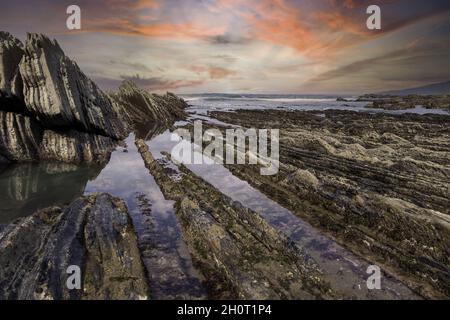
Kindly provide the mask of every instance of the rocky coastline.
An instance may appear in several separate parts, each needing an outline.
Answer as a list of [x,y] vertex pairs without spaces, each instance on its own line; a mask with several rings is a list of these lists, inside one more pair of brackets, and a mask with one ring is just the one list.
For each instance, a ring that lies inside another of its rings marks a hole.
[[[100,174],[112,158],[120,164],[110,170],[116,176],[118,168],[126,172],[120,180],[132,180],[124,188],[137,182],[141,171],[131,177],[127,168],[142,165],[142,174],[154,180],[150,192],[162,193],[161,198],[172,207],[160,209],[168,220],[170,212],[176,221],[170,225],[163,223],[168,234],[176,234],[174,227],[180,225],[178,243],[182,243],[193,266],[185,267],[195,274],[196,294],[183,296],[197,299],[448,299],[450,295],[449,247],[450,239],[450,134],[447,116],[437,115],[390,114],[331,110],[320,111],[242,110],[231,112],[210,112],[209,116],[222,122],[204,125],[224,131],[227,124],[244,128],[280,129],[280,171],[274,176],[262,176],[257,165],[224,165],[229,172],[287,211],[291,218],[309,223],[295,231],[303,241],[296,242],[259,212],[234,199],[187,167],[174,161],[166,149],[156,158],[149,147],[152,138],[172,128],[177,120],[185,120],[181,126],[192,130],[185,100],[171,93],[163,95],[149,93],[130,81],[124,81],[117,92],[103,92],[63,51],[57,42],[41,34],[28,34],[25,44],[6,32],[0,32],[0,172],[8,173],[0,199],[10,205],[7,210],[18,210],[24,198],[38,194],[41,205],[35,213],[0,220],[0,300],[18,299],[33,300],[54,299],[59,300],[152,299],[152,274],[148,261],[155,258],[159,274],[172,268],[173,274],[163,275],[165,283],[186,276],[176,267],[182,258],[171,259],[169,249],[156,256],[151,217],[156,209],[145,194],[132,191],[120,198],[103,192],[85,194],[86,183]],[[358,98],[374,108],[400,109],[418,105],[449,110],[448,97],[383,97],[368,95]],[[373,263],[383,267],[385,288],[373,291],[365,287],[366,266]],[[66,283],[69,266],[77,266],[82,270],[81,290],[69,290]],[[61,171],[72,184],[58,203],[50,200],[60,185]],[[114,158],[118,154],[131,156],[126,169],[122,158]],[[109,186],[122,183],[108,177],[104,179]],[[307,234],[313,228],[323,242]],[[134,197],[139,203],[135,209],[127,201]],[[281,216],[279,226],[294,221]],[[180,297],[177,292],[164,292],[166,297]]]
[[282,128],[280,143],[280,174],[272,176],[260,176],[258,166],[240,165],[226,165],[231,172],[328,234],[354,252],[382,265],[394,272],[422,294],[429,297],[449,297],[450,271],[448,265],[450,234],[449,202],[450,196],[449,175],[450,135],[447,116],[431,115],[394,115],[344,111],[309,112],[272,110],[262,111],[241,110],[233,113],[213,112],[212,116],[223,122],[249,128]]
[[[79,198],[66,207],[52,207],[41,210],[30,216],[19,220],[5,227],[0,233],[0,299],[41,300],[81,299],[85,300],[126,299],[148,299],[148,283],[140,257],[136,238],[126,206],[123,201],[105,194],[98,194],[92,196]],[[80,290],[69,290],[66,285],[67,271],[71,265],[77,266],[85,273]]]
[[95,83],[82,72],[76,63],[65,55],[56,40],[51,40],[42,34],[28,34],[24,44],[6,32],[0,32],[0,162],[49,161],[61,161],[69,163],[105,163],[119,141],[125,139],[138,121],[168,125],[176,119],[183,118],[186,105],[181,99],[172,94],[162,96],[149,94],[128,81],[123,84],[117,94],[108,95],[100,90]]
[[374,108],[390,110],[403,110],[412,109],[417,106],[421,106],[427,109],[440,109],[446,111],[450,111],[450,95],[414,95],[398,96],[386,95],[368,94],[359,97],[356,101],[361,102],[370,102],[367,106],[369,108]]
[[[11,299],[39,300],[46,299],[149,299],[149,282],[141,258],[133,225],[124,202],[107,194],[81,196],[86,180],[95,176],[108,161],[113,151],[131,133],[139,134],[142,128],[154,127],[153,133],[170,126],[178,119],[185,119],[184,109],[187,105],[182,99],[170,93],[163,95],[150,94],[128,81],[124,82],[117,93],[107,94],[83,73],[75,62],[66,56],[57,42],[39,34],[28,34],[25,44],[6,32],[0,32],[0,170],[25,170],[21,165],[16,168],[14,164],[27,163],[40,168],[38,176],[29,176],[27,169],[20,180],[16,173],[0,197],[21,205],[21,199],[31,193],[36,194],[41,187],[43,193],[53,189],[52,185],[39,185],[41,181],[58,183],[56,178],[41,178],[53,175],[53,171],[67,172],[66,179],[74,172],[73,190],[59,203],[70,199],[69,204],[42,209],[29,216],[19,218],[8,224],[0,224],[0,300]],[[83,274],[81,290],[68,290],[66,284],[67,268],[72,265],[80,266]],[[84,164],[83,176],[78,176],[76,167]]]

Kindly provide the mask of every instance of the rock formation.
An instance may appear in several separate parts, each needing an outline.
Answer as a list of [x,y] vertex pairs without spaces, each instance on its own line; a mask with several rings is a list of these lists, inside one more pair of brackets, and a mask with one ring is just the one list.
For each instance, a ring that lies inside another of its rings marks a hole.
[[20,105],[20,101],[23,101],[22,83],[19,71],[19,64],[24,52],[22,43],[8,33],[0,31],[0,104],[2,105],[9,100],[9,105]]
[[173,168],[174,163],[164,159],[155,160],[143,140],[137,140],[136,144],[147,167],[159,185],[165,197],[176,202],[175,206],[183,231],[183,237],[187,244],[195,265],[203,275],[210,298],[223,299],[306,299],[338,297],[339,294],[331,290],[317,266],[301,249],[295,246],[284,236],[272,227],[255,212],[232,200],[182,166],[177,173]]
[[244,127],[271,128],[283,128],[280,140],[280,173],[273,176],[260,176],[258,166],[226,166],[233,174],[248,182],[276,201],[312,224],[337,238],[345,246],[378,264],[395,270],[423,295],[437,298],[450,297],[450,270],[448,266],[450,235],[450,163],[449,159],[450,149],[448,116],[403,114],[395,115],[331,110],[314,112],[270,110],[263,111],[241,110],[233,113],[213,112],[213,116],[224,122]]
[[120,87],[118,93],[112,95],[115,100],[121,105],[126,116],[133,125],[144,123],[156,123],[170,125],[174,120],[184,118],[186,115],[184,110],[187,106],[186,102],[170,92],[163,96],[155,94],[152,94],[138,87],[132,81],[124,81]]
[[138,88],[132,82],[124,82],[118,94],[108,95],[101,91],[80,69],[77,64],[66,56],[56,41],[39,34],[29,34],[24,45],[17,39],[5,32],[0,33],[0,161],[26,161],[55,160],[73,163],[92,162],[101,162],[106,161],[118,142],[126,137],[134,124],[140,122],[170,125],[175,119],[186,116],[183,110],[186,105],[183,100],[170,93],[163,96],[152,94]]
[[43,129],[37,121],[27,116],[17,113],[0,111],[0,155],[12,161],[29,161],[38,158],[39,150],[39,146],[42,140],[43,134]]
[[414,94],[403,96],[378,95],[374,94],[367,94],[359,97],[356,101],[363,102],[368,102],[367,107],[372,108],[384,109],[389,110],[405,110],[413,108],[417,106],[421,106],[427,109],[440,109],[446,111],[450,111],[450,95],[416,95]]
[[56,41],[52,41],[42,35],[28,34],[25,45],[7,33],[1,32],[0,37],[0,155],[10,161],[34,161],[43,159],[70,162],[89,162],[105,160],[118,140],[126,137],[126,128],[119,118],[120,108],[89,79],[82,73],[76,63],[66,57]]
[[[0,299],[146,299],[148,295],[148,283],[141,260],[133,227],[125,205],[122,201],[105,194],[99,194],[77,199],[66,208],[54,207],[41,210],[30,216],[18,220],[0,230]],[[67,268],[74,265],[81,269],[82,289],[68,289],[67,284],[68,275]]]
[[55,40],[51,40],[40,34],[29,34],[25,46],[25,53],[19,65],[24,85],[24,100],[28,111],[36,117],[45,127],[74,128],[79,131],[97,134],[117,139],[123,138],[125,134],[125,129],[119,119],[117,111],[108,96],[101,91],[95,84],[83,74],[75,62],[66,57],[64,53]]

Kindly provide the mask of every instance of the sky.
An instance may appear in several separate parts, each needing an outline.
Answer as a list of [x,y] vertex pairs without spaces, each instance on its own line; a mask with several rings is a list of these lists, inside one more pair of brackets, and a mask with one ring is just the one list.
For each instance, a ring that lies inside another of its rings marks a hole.
[[[142,87],[154,92],[199,93],[211,92],[238,93],[356,94],[406,88],[450,80],[450,1],[446,0],[183,0],[69,0],[12,1],[0,0],[0,28],[24,41],[27,32],[39,32],[57,40],[68,56],[76,61],[84,72],[105,90],[116,90],[123,80],[130,79]],[[66,26],[66,8],[74,3],[81,8],[81,30],[68,30]],[[367,30],[367,7],[374,4],[381,8],[381,30]]]

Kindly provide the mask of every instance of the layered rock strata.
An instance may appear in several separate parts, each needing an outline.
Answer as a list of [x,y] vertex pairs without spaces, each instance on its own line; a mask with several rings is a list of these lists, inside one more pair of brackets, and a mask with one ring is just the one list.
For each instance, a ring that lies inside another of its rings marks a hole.
[[182,166],[178,172],[173,169],[173,163],[166,159],[155,160],[143,140],[137,140],[136,144],[146,165],[167,198],[176,202],[175,208],[183,230],[183,237],[189,249],[195,265],[204,277],[204,284],[208,288],[210,298],[230,299],[312,299],[338,297],[337,293],[333,292],[315,263],[284,236],[272,227],[256,213],[229,198]]
[[425,296],[436,297],[450,297],[450,269],[448,265],[450,234],[449,200],[450,196],[450,134],[447,116],[371,114],[331,110],[323,112],[254,111],[241,111],[234,113],[212,113],[221,121],[246,127],[269,128],[282,128],[280,134],[280,172],[273,176],[260,176],[258,166],[240,165],[227,165],[229,169],[236,175],[309,222],[332,235],[348,248],[396,273]]
[[73,163],[94,162],[104,162],[119,141],[125,138],[137,123],[150,123],[169,126],[176,119],[184,117],[185,101],[170,93],[163,96],[152,94],[140,89],[131,82],[127,81],[121,87],[119,93],[110,95],[104,94],[80,69],[76,63],[66,56],[57,42],[39,34],[28,34],[24,45],[8,33],[0,32],[0,158],[10,161],[26,161],[55,160]]
[[114,147],[116,142],[126,136],[126,128],[119,118],[120,108],[89,79],[82,73],[77,64],[68,58],[56,42],[38,34],[28,34],[25,45],[7,33],[0,33],[0,152],[3,157],[11,161],[55,160],[69,162],[90,162],[104,160]]
[[[66,207],[54,207],[41,210],[30,216],[18,220],[2,228],[0,235],[0,299],[120,299],[146,299],[148,295],[148,283],[141,260],[133,227],[125,205],[122,201],[105,194],[98,194],[87,197],[79,198]],[[66,285],[72,272],[68,272],[70,266],[78,266],[81,272],[81,289],[72,289]]]
[[152,123],[156,123],[168,125],[172,124],[175,120],[185,118],[186,114],[184,110],[187,106],[186,102],[182,99],[171,93],[163,95],[152,94],[138,87],[132,82],[127,80],[123,82],[116,94],[112,94],[112,96],[122,107],[127,119],[134,125]]
[[0,105],[9,100],[10,107],[12,108],[20,106],[23,99],[23,92],[22,81],[19,72],[19,64],[24,53],[23,46],[21,42],[8,33],[0,31]]

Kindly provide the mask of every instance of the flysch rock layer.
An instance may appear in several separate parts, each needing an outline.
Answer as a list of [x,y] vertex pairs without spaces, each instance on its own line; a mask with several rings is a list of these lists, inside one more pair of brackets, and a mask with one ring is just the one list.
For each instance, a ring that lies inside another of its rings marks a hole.
[[171,93],[163,95],[152,94],[136,86],[133,82],[126,80],[121,85],[118,92],[112,96],[123,108],[126,118],[134,125],[142,123],[150,123],[157,122],[169,125],[175,120],[185,118],[186,115],[184,110],[187,106],[186,102],[182,99]]
[[117,112],[108,96],[101,91],[90,79],[85,76],[76,63],[66,56],[56,41],[39,34],[29,34],[25,44],[25,53],[19,65],[24,85],[24,100],[29,112],[36,116],[40,122],[49,127],[63,127],[76,128],[80,131],[99,134],[117,139],[123,138],[125,134],[125,129],[118,116]]
[[24,52],[22,43],[8,33],[0,31],[0,103],[8,99],[14,100],[16,99],[19,101],[23,99],[22,86],[22,82],[19,73],[19,64]]
[[118,142],[126,137],[136,123],[140,122],[169,125],[177,119],[185,116],[184,110],[186,103],[175,95],[169,93],[163,96],[148,93],[128,81],[123,84],[118,94],[105,94],[80,69],[77,64],[66,56],[57,42],[39,34],[28,34],[24,45],[7,32],[0,32],[0,153],[2,162],[11,162],[53,160],[73,163],[92,162],[102,162],[107,159]]
[[84,75],[76,64],[66,56],[57,43],[40,34],[28,34],[25,45],[6,32],[0,32],[0,153],[3,159],[16,162],[26,161],[55,160],[67,162],[99,162],[106,159],[118,141],[126,136],[127,130],[119,116],[120,107],[105,94],[89,79]]
[[43,133],[42,127],[38,122],[31,118],[17,113],[0,111],[0,155],[12,161],[31,161],[37,158],[39,153],[39,146],[42,139]]
[[300,249],[296,247],[284,236],[272,227],[255,212],[248,209],[224,195],[183,166],[179,167],[179,172],[172,169],[175,164],[166,159],[154,159],[147,145],[141,138],[135,142],[146,166],[154,177],[166,198],[175,201],[175,207],[183,231],[183,235],[195,265],[205,279],[204,284],[208,291],[209,297],[215,299],[317,299],[342,298],[341,293],[334,292],[323,278],[323,274],[312,260]]
[[246,165],[225,165],[233,174],[246,181],[300,217],[337,239],[346,247],[385,269],[389,268],[424,297],[435,298],[450,298],[450,270],[449,266],[450,244],[450,134],[447,116],[406,114],[398,115],[330,110],[313,112],[274,110],[259,111],[241,110],[234,113],[212,112],[213,116],[221,121],[247,128],[280,128],[280,169],[278,174],[271,176],[260,175],[258,166]]
[[[148,299],[148,283],[140,256],[135,233],[126,206],[122,201],[107,194],[97,194],[91,196],[79,198],[65,208],[55,207],[41,210],[30,216],[18,220],[0,230],[0,299],[23,299],[27,300],[46,299]],[[69,278],[74,272],[67,273],[69,266],[79,266],[81,273],[81,289],[69,289],[67,282],[74,285],[73,279]]]

